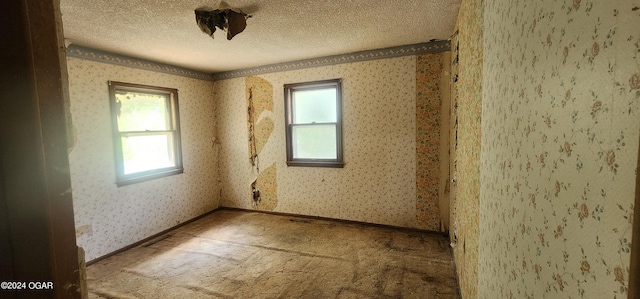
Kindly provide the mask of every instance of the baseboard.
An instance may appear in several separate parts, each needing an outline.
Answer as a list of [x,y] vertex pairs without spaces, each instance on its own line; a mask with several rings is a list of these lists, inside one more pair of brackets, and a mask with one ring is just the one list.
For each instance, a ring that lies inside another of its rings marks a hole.
[[90,265],[130,249],[150,241],[180,227],[198,220],[207,216],[211,214],[220,209],[220,206],[210,211],[183,222],[177,225],[167,229],[148,237],[136,242],[114,251],[86,262],[86,266],[90,266]]
[[449,237],[448,232],[444,232],[436,231],[405,227],[373,223],[358,221],[316,216],[288,213],[258,210],[240,208],[230,207],[219,207],[218,210],[233,210],[249,212],[277,215],[291,217],[296,217],[308,219],[312,219],[323,220],[354,224],[365,225],[377,227],[386,228],[403,231],[412,232],[416,232],[434,234],[446,236],[447,238]]
[[[340,222],[342,223],[364,225],[391,229],[408,232],[416,232],[440,235],[448,237],[448,232],[444,232],[397,226],[364,222],[360,221],[349,220],[325,217],[278,212],[258,210],[229,207],[219,207],[215,209],[198,216],[167,229],[143,239],[124,247],[86,262],[86,266],[90,266],[90,265],[130,249],[141,245],[168,233],[169,232],[187,224],[191,223],[207,216],[217,211],[224,210],[233,210],[247,212],[268,214],[293,217]],[[456,279],[457,277],[457,270],[456,272]]]

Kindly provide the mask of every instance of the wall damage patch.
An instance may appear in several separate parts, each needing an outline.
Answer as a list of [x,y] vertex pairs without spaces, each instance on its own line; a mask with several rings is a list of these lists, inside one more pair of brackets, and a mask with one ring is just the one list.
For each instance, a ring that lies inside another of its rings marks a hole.
[[269,82],[261,78],[255,76],[245,77],[245,91],[247,102],[246,101],[247,110],[248,134],[249,158],[253,166],[256,166],[256,158],[262,150],[274,129],[274,124],[272,119],[267,116],[260,116],[266,111],[273,111],[273,87]]
[[276,208],[278,203],[277,192],[277,171],[276,164],[274,163],[260,172],[257,178],[252,185],[252,192],[254,197],[252,206],[254,209],[261,210],[272,211]]
[[274,122],[272,118],[273,108],[273,86],[267,81],[261,78],[255,76],[245,77],[245,89],[248,132],[248,146],[249,160],[252,166],[252,170],[256,178],[250,185],[251,193],[252,207],[261,210],[273,210],[277,205],[276,182],[276,166],[273,162],[267,169],[261,170],[259,162],[259,156],[266,145],[274,129]]

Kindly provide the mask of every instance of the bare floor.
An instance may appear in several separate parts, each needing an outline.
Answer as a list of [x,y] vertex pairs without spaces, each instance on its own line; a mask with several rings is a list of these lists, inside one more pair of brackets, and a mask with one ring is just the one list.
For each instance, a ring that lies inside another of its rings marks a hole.
[[86,268],[90,298],[459,298],[450,248],[446,237],[436,234],[344,222],[230,210],[219,210],[199,220],[181,227],[146,243],[96,263]]

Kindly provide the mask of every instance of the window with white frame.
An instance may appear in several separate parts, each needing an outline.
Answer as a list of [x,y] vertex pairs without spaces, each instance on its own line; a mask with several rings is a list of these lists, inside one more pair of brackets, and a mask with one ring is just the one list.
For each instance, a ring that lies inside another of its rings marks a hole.
[[178,93],[176,89],[110,81],[109,86],[116,168],[116,183],[120,186],[171,175],[183,172],[180,137],[178,102]]
[[285,103],[286,143],[287,166],[335,167],[343,167],[342,138],[341,79],[328,80],[284,85]]

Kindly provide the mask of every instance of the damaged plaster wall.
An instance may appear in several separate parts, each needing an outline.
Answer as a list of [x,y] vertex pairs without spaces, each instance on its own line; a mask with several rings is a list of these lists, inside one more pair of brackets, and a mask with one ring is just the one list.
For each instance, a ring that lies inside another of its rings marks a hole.
[[[86,252],[86,260],[90,261],[212,210],[218,207],[219,194],[217,171],[218,166],[215,141],[215,105],[212,100],[213,86],[212,82],[162,73],[67,57],[70,91],[71,113],[76,131],[77,142],[69,155],[77,242]],[[122,187],[116,187],[108,88],[107,80],[120,81],[175,88],[179,89],[179,99],[184,173]]]
[[482,135],[481,116],[482,112],[483,46],[483,0],[468,0],[462,2],[459,12],[456,28],[460,33],[452,39],[452,66],[455,74],[453,78],[452,91],[454,105],[451,125],[452,171],[451,177],[456,181],[451,184],[451,231],[455,233],[453,253],[458,275],[462,298],[477,298],[478,264],[478,246],[480,219],[479,208],[480,184],[480,158]]
[[[220,174],[222,193],[221,206],[254,209],[250,185],[256,178],[254,167],[247,160],[251,155],[247,140],[248,132],[247,109],[248,87],[259,83],[272,86],[273,111],[263,110],[258,119],[271,119],[274,124],[274,131],[262,141],[264,145],[258,150],[260,170],[257,183],[260,187],[262,200],[266,200],[264,191],[272,190],[277,197],[277,205],[273,205],[273,211],[425,229],[437,231],[441,229],[439,205],[440,167],[434,163],[435,170],[430,172],[428,190],[432,197],[420,204],[420,218],[418,216],[416,184],[417,171],[416,136],[417,55],[265,74],[258,77],[238,78],[216,81],[214,90],[218,113],[217,124],[220,135]],[[343,135],[345,168],[286,167],[283,84],[321,80],[343,78]],[[438,127],[433,134],[424,134],[437,157],[439,152],[440,135]],[[440,117],[440,97],[430,98],[435,102],[426,109],[437,109],[428,113],[438,124]],[[425,70],[430,78],[439,80],[442,68]],[[428,84],[423,91],[427,94],[441,92],[428,90],[439,86]],[[430,59],[440,60],[440,66],[444,56],[434,55]],[[256,135],[256,144],[260,144],[260,137]],[[252,97],[256,97],[256,90],[252,89]],[[418,218],[431,219],[419,222]]]
[[256,189],[260,192],[260,196],[258,201],[254,203],[254,209],[260,210],[273,211],[276,209],[278,203],[277,192],[277,173],[276,164],[272,163],[267,169],[261,170],[256,179],[255,184]]
[[255,76],[245,77],[245,97],[247,100],[247,120],[249,128],[248,136],[249,158],[252,162],[252,165],[255,165],[255,159],[264,147],[274,129],[274,124],[269,112],[273,113],[273,87],[269,82],[261,78]]
[[[253,168],[254,175],[257,176],[250,186],[253,194],[251,198],[255,209],[272,211],[277,207],[276,179],[276,166],[274,161],[269,164],[260,163],[261,153],[269,138],[274,130],[273,111],[273,86],[267,81],[259,77],[253,76],[245,77],[245,98],[246,96],[248,138],[247,139],[250,162]],[[260,167],[267,167],[265,170]]]

